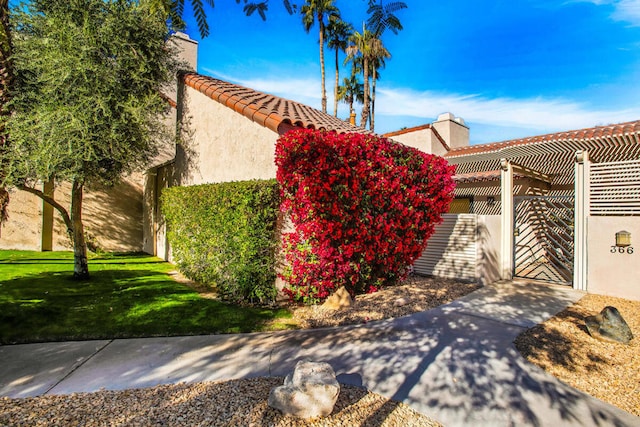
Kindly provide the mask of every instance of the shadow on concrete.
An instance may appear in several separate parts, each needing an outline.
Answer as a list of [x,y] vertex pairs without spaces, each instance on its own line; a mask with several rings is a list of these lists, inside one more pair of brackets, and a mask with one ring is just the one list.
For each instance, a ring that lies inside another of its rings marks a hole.
[[[449,426],[489,425],[494,426],[530,425],[620,426],[638,425],[638,418],[569,387],[524,360],[511,343],[528,325],[551,313],[556,307],[565,306],[572,297],[562,290],[551,287],[525,290],[510,284],[486,287],[449,305],[411,316],[350,327],[260,334],[117,340],[108,345],[52,390],[54,394],[84,391],[146,387],[164,383],[193,382],[264,376],[286,376],[300,359],[329,362],[343,383],[364,387],[383,396],[406,403],[416,410]],[[393,411],[394,403],[380,407],[378,416]]]

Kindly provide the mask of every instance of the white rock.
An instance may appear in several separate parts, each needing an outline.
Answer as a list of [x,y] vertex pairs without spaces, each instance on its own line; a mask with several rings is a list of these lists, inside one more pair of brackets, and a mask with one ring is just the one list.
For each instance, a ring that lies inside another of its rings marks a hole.
[[321,362],[299,361],[296,365],[294,372],[289,374],[285,379],[284,384],[271,390],[268,401],[269,406],[277,409],[286,414],[295,416],[299,418],[311,418],[331,415],[340,391],[340,386],[336,378],[335,373],[329,364]]
[[396,307],[401,307],[406,305],[410,302],[409,301],[408,299],[404,297],[400,297],[393,302],[393,305]]

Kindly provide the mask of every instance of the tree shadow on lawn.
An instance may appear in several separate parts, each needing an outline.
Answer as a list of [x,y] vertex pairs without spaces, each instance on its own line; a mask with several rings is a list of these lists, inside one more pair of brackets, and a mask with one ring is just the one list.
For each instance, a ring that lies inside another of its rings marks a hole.
[[6,344],[51,341],[156,336],[188,335],[249,332],[263,330],[269,322],[279,317],[286,317],[287,311],[237,306],[210,299],[202,298],[198,293],[174,280],[164,272],[140,269],[136,270],[106,270],[94,271],[91,279],[87,281],[72,280],[67,272],[56,272],[35,274],[3,281],[0,287],[0,343]]
[[[71,269],[73,268],[74,256],[73,252],[69,251],[37,252],[35,251],[0,250],[0,265],[40,265],[44,266],[51,265],[67,265]],[[114,252],[95,254],[88,252],[89,265],[94,265],[111,264],[115,265],[138,264],[166,264],[166,261],[148,254],[139,252]]]

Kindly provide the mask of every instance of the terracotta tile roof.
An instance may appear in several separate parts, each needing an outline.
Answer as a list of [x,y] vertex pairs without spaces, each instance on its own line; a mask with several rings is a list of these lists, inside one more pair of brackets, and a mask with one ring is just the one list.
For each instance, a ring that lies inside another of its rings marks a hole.
[[449,146],[442,137],[436,129],[430,124],[427,124],[404,129],[384,134],[381,136],[388,138],[394,138],[392,137],[423,130],[430,129],[437,139],[443,146],[447,151],[451,150]]
[[397,131],[387,133],[383,135],[384,137],[391,138],[391,137],[413,132],[421,130],[429,129],[433,128],[431,124],[423,124],[425,125],[421,125],[409,128],[405,128]]
[[361,133],[371,133],[362,127],[355,127],[340,119],[303,104],[264,93],[207,76],[191,73],[182,76],[185,84],[257,123],[277,133],[282,134],[296,127],[327,130],[342,133],[356,132]]
[[444,156],[450,158],[485,153],[497,152],[509,148],[548,143],[574,143],[583,141],[619,138],[629,135],[640,135],[640,120],[636,121],[604,126],[600,126],[591,128],[554,133],[494,143],[470,146],[453,149]]
[[160,92],[160,97],[169,104],[171,108],[176,109],[177,109],[177,104],[175,100],[169,97],[169,96],[162,92]]

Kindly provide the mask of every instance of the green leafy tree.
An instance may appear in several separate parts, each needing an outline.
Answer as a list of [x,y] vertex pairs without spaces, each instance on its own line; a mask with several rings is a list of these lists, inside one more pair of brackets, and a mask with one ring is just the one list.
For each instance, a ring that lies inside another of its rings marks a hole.
[[[89,277],[86,246],[82,219],[83,190],[92,184],[113,185],[128,173],[143,168],[156,153],[158,145],[171,136],[161,119],[168,106],[161,93],[163,85],[172,81],[176,68],[173,53],[166,41],[169,34],[164,13],[151,10],[148,2],[131,0],[32,0],[26,9],[16,9],[12,17],[15,27],[13,60],[16,80],[9,104],[12,114],[4,119],[5,133],[10,135],[10,143],[2,148],[4,183],[35,194],[58,210],[64,221],[74,247],[75,260],[74,278]],[[39,189],[39,183],[50,181],[55,183],[70,182],[72,187],[70,206],[65,206]]]
[[334,4],[334,0],[306,0],[304,5],[301,7],[302,21],[307,34],[317,21],[319,29],[319,41],[320,51],[319,49],[321,72],[321,100],[322,112],[327,113],[327,100],[325,82],[324,49],[325,42],[324,38],[326,31],[325,29],[329,22],[340,19],[339,9]]
[[339,56],[339,52],[346,52],[349,40],[353,32],[353,26],[349,23],[339,19],[337,20],[330,21],[327,27],[327,46],[335,50],[335,74],[334,97],[334,116],[337,116],[339,81],[339,67],[340,69]]
[[[6,117],[9,113],[7,106],[10,94],[10,89],[13,84],[13,75],[12,56],[13,46],[10,27],[8,0],[0,0],[0,118]],[[7,217],[7,208],[9,201],[9,194],[5,187],[0,187],[0,226]],[[7,141],[6,134],[0,125],[0,150],[6,145]],[[3,176],[1,169],[0,171],[0,183]]]

